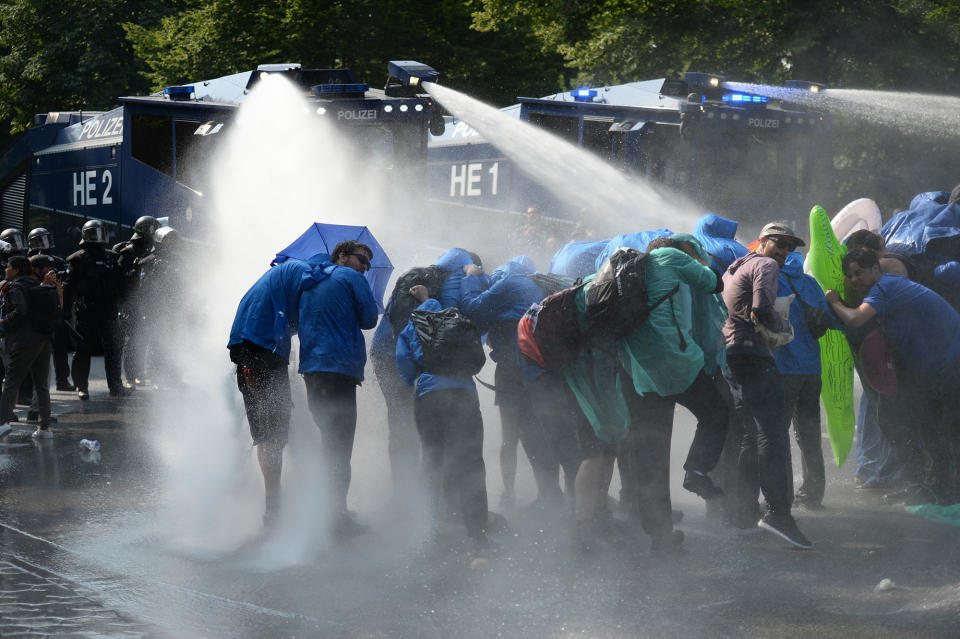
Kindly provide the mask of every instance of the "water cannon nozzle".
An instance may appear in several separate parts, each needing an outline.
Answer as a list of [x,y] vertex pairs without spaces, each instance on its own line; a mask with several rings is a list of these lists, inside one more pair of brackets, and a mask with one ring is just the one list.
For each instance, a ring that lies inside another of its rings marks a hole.
[[391,97],[412,97],[422,86],[423,82],[439,83],[440,73],[427,65],[414,61],[406,61],[389,61],[388,66],[389,77],[385,89],[386,94]]

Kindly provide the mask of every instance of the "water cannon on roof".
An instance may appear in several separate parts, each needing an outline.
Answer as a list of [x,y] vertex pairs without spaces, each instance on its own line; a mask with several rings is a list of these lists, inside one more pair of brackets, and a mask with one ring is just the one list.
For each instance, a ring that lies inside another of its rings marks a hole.
[[384,91],[388,97],[412,97],[422,92],[421,87],[423,82],[439,83],[440,73],[427,65],[414,61],[389,61],[388,66],[389,77]]
[[827,88],[825,84],[807,81],[797,80],[787,80],[784,85],[786,88],[804,91],[809,91],[810,93],[817,94]]

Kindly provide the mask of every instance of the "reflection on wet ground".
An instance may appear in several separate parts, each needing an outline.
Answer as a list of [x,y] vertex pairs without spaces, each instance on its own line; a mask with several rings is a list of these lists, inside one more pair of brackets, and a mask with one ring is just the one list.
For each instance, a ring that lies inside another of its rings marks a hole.
[[[825,511],[796,513],[817,547],[811,552],[794,552],[767,535],[739,537],[706,514],[702,504],[673,493],[686,516],[679,526],[687,533],[687,554],[675,557],[652,557],[642,532],[602,547],[594,556],[573,557],[564,512],[510,511],[508,528],[492,537],[496,546],[488,565],[471,568],[471,554],[455,538],[431,545],[403,504],[358,509],[373,531],[338,544],[321,537],[303,541],[295,521],[259,538],[256,525],[237,520],[241,532],[226,530],[191,545],[161,521],[162,479],[169,472],[150,445],[141,404],[94,399],[82,404],[59,397],[62,424],[53,440],[34,442],[22,425],[0,449],[0,634],[6,636],[337,637],[706,637],[934,637],[955,638],[960,602],[960,551],[956,530],[921,520],[879,504],[879,493],[852,490],[852,469],[831,470]],[[674,447],[689,441],[689,418],[681,415]],[[98,439],[103,445],[97,456],[79,448],[79,439]],[[358,492],[375,490],[360,483],[369,468],[357,468]],[[885,578],[895,586],[879,592],[873,588]],[[491,426],[488,437],[498,444],[498,427]],[[370,485],[381,491],[386,480],[379,476]],[[369,442],[359,441],[357,454],[364,455]],[[222,446],[209,453],[224,456],[231,449]]]

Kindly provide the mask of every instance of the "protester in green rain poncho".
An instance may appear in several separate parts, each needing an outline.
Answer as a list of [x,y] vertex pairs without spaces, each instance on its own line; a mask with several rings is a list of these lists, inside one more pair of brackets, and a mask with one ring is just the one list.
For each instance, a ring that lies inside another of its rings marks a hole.
[[[686,234],[656,240],[650,244],[646,275],[647,293],[651,304],[664,299],[643,322],[622,340],[609,340],[601,326],[593,328],[589,349],[564,373],[598,439],[608,447],[607,453],[626,437],[630,471],[627,481],[632,483],[642,523],[653,540],[654,549],[666,549],[682,540],[672,534],[669,493],[669,448],[673,402],[687,406],[699,419],[698,429],[687,460],[684,487],[708,499],[722,495],[705,474],[716,464],[723,446],[728,416],[727,407],[709,376],[722,366],[724,350],[721,328],[726,315],[715,293],[719,291],[720,277],[705,265],[707,256],[695,238]],[[582,327],[588,284],[577,300]],[[605,457],[612,473],[612,453]]]

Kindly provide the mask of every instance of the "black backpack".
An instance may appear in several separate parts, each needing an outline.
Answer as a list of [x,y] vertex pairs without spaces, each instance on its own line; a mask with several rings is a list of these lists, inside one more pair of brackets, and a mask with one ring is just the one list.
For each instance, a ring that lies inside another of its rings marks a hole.
[[427,372],[439,375],[470,377],[481,371],[486,359],[481,340],[481,334],[475,323],[464,315],[458,308],[448,308],[441,311],[414,310],[410,313],[410,318],[422,347],[425,367]]
[[560,291],[574,286],[577,282],[574,278],[552,273],[543,273],[536,272],[526,276],[534,281],[541,289],[546,298]]
[[664,301],[671,298],[679,289],[679,283],[662,298],[651,303],[647,294],[646,278],[647,254],[631,248],[620,248],[608,259],[598,271],[587,292],[586,301],[586,316],[589,331],[601,326],[606,332],[614,337],[623,337],[647,319],[652,311]]
[[438,299],[441,288],[448,274],[438,266],[433,265],[425,267],[413,267],[398,277],[386,308],[385,313],[395,338],[405,327],[412,312],[420,303],[409,293],[409,289],[416,285],[422,285],[426,287],[430,298]]
[[36,285],[21,285],[27,304],[27,320],[32,331],[51,337],[61,321],[61,316],[59,298],[56,287]]

